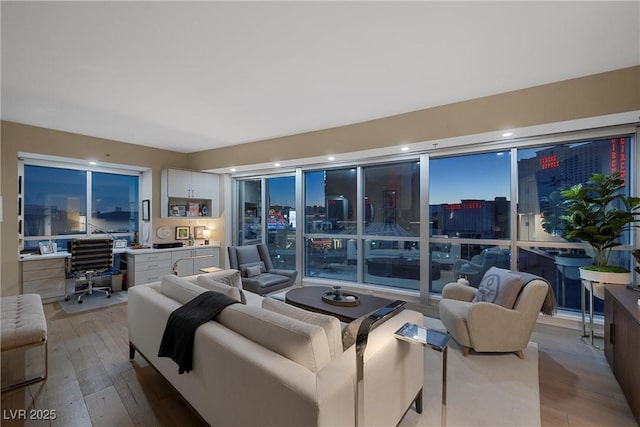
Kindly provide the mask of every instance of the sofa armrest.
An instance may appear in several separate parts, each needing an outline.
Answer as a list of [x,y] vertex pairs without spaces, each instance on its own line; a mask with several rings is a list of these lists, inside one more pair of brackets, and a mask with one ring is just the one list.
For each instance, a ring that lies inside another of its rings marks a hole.
[[445,285],[442,291],[442,298],[453,299],[464,301],[471,302],[475,296],[477,292],[477,288],[476,288],[456,282],[452,282]]

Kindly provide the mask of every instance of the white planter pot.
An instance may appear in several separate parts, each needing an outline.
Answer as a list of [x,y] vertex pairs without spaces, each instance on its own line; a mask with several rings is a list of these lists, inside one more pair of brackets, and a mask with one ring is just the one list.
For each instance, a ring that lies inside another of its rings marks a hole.
[[631,272],[621,273],[601,272],[580,268],[580,277],[583,281],[584,285],[589,291],[593,283],[593,292],[594,296],[600,299],[604,299],[604,291],[605,285],[626,285],[631,283]]

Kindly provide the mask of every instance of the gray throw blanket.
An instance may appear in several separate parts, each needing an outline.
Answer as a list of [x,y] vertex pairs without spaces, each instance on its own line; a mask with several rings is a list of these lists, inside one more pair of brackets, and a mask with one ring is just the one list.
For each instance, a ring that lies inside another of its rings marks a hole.
[[226,307],[239,301],[217,292],[206,291],[172,312],[168,318],[160,346],[158,357],[171,357],[179,366],[178,374],[188,373],[192,369],[193,347],[195,332],[199,326],[211,320],[216,316]]
[[554,316],[556,309],[556,300],[554,292],[552,287],[549,282],[545,279],[539,276],[524,272],[510,271],[513,273],[519,275],[522,279],[522,285],[523,287],[532,280],[536,279],[541,280],[547,283],[548,287],[547,292],[545,299],[541,308],[541,312],[546,315]]

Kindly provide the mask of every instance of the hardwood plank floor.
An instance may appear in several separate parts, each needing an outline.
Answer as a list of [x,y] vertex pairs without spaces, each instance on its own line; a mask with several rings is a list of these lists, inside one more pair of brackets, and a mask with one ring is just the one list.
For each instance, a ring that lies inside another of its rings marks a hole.
[[[202,426],[206,425],[163,378],[137,354],[133,361],[128,360],[127,303],[72,315],[66,314],[57,303],[45,304],[49,338],[49,375],[47,381],[2,394],[2,426],[95,426]],[[538,324],[531,339],[539,344],[539,373],[542,427],[606,426],[638,426],[602,352],[580,342],[577,331]],[[19,409],[56,409],[56,420],[37,420],[11,419],[11,412]]]

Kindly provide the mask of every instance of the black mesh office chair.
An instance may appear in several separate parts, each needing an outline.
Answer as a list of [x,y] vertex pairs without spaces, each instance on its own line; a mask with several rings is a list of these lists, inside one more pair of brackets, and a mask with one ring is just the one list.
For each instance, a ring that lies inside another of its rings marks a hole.
[[[95,291],[105,292],[108,299],[111,297],[111,286],[94,287],[93,283],[95,275],[109,269],[113,264],[113,241],[109,238],[93,238],[89,239],[73,239],[69,244],[69,251],[71,254],[70,269],[76,278],[76,280],[86,278],[87,284],[79,287],[75,285],[73,295],[78,295],[78,303],[82,303],[83,296],[87,294],[91,294]],[[66,295],[65,300],[69,300],[71,295]]]

